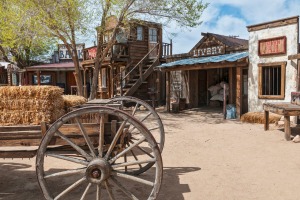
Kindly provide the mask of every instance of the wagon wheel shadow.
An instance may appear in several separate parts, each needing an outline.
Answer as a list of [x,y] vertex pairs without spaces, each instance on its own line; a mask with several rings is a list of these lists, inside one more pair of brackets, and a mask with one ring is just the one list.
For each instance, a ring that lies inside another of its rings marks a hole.
[[180,183],[180,175],[184,175],[185,174],[190,173],[201,170],[201,168],[197,167],[164,167],[163,174],[163,179],[161,189],[158,197],[157,200],[184,200],[184,198],[183,194],[191,192],[190,188],[188,184]]
[[[35,199],[44,199],[37,182],[36,175],[35,171],[32,169],[32,165],[28,164],[24,164],[9,162],[4,162],[0,161],[0,200],[23,200],[24,198]],[[164,167],[163,174],[163,179],[160,192],[158,196],[157,200],[184,200],[183,194],[191,192],[188,184],[184,184],[180,183],[179,176],[187,173],[191,173],[202,169],[198,167]],[[151,168],[146,172],[150,176],[154,173],[155,169]],[[133,183],[132,188],[136,187]]]
[[31,169],[33,165],[29,164],[24,164],[21,159],[15,159],[11,162],[10,159],[1,159],[0,162],[0,200],[23,200],[25,197],[31,199],[43,199],[42,195],[39,191],[39,187],[37,181],[35,173],[36,172]]

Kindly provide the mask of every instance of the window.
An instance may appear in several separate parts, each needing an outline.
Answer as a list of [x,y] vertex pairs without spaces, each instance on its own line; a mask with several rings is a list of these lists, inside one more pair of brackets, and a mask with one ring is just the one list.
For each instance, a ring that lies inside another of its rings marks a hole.
[[286,62],[277,62],[275,63],[270,63],[258,64],[259,70],[259,93],[258,97],[264,99],[284,99],[285,93],[285,74]]
[[143,39],[143,27],[142,26],[138,26],[137,29],[137,40],[142,41]]
[[[43,85],[51,85],[52,83],[52,76],[50,75],[40,75],[40,84]],[[36,85],[38,84],[37,75],[33,75],[33,84]]]
[[149,41],[155,43],[157,42],[157,29],[153,28],[149,28]]

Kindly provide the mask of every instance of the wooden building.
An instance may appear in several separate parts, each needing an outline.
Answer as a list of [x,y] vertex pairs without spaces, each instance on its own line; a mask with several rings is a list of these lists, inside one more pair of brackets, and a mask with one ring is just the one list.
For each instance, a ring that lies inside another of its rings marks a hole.
[[[52,55],[51,63],[32,66],[26,67],[23,71],[20,76],[22,81],[22,85],[53,85],[58,86],[64,89],[64,94],[76,94],[77,90],[75,78],[74,74],[75,70],[75,67],[71,57],[68,52],[64,44],[59,44],[57,51],[55,51],[53,57]],[[76,44],[77,48],[79,60],[82,61],[83,59],[83,50],[86,44]],[[82,69],[82,75],[84,72]]]
[[247,112],[248,102],[247,96],[248,74],[248,41],[246,40],[235,37],[220,35],[211,33],[202,33],[203,38],[187,53],[168,57],[166,64],[163,64],[157,67],[158,70],[166,72],[167,109],[170,110],[172,100],[178,102],[179,100],[184,99],[188,107],[191,108],[207,105],[212,105],[212,93],[208,91],[210,88],[221,84],[226,83],[228,95],[228,103],[237,105],[237,115]]
[[[116,96],[134,96],[147,101],[153,100],[157,103],[165,99],[164,73],[152,70],[165,61],[165,56],[172,54],[171,44],[163,43],[162,40],[162,24],[138,20],[131,20],[126,27],[120,27],[116,36],[116,42],[110,50],[107,56],[101,66],[98,83],[98,98],[110,98]],[[95,61],[97,46],[84,49],[84,59],[81,64],[85,71],[90,74],[94,65]],[[102,48],[106,46],[108,41],[116,24],[116,17],[110,17],[107,23],[106,32],[103,41],[104,44]]]

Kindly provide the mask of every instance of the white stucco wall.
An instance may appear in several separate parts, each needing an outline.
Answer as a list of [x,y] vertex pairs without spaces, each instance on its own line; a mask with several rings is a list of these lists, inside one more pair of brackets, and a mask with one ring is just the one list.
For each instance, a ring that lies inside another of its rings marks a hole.
[[[248,91],[248,106],[249,112],[255,112],[263,110],[263,103],[268,102],[290,102],[291,98],[291,92],[296,91],[297,66],[294,60],[288,60],[288,55],[293,55],[298,53],[298,25],[296,24],[289,25],[278,27],[265,29],[257,31],[253,31],[249,32],[249,58]],[[285,100],[258,99],[258,63],[284,62],[287,61],[286,69],[285,96]],[[268,39],[277,37],[286,36],[287,40],[287,52],[285,55],[265,56],[258,56],[258,41],[264,39]]]

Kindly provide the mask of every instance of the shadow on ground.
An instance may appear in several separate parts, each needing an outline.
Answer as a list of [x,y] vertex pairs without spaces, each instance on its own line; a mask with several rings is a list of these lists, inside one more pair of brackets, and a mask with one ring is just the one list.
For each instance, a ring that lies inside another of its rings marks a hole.
[[[20,158],[20,163],[16,163],[16,160],[13,162],[2,160],[0,164],[0,200],[21,200],[28,199],[37,200],[44,199],[37,182],[36,175],[34,170],[32,170],[32,165],[26,164],[22,164]],[[191,192],[188,184],[181,184],[180,181],[179,176],[184,174],[202,170],[198,167],[165,167],[163,173],[163,180],[159,195],[157,199],[160,200],[184,200],[183,194]],[[144,188],[139,184],[128,182],[127,186],[134,188],[136,187],[136,190],[140,190]],[[147,172],[149,177],[150,176],[154,175],[154,167]]]

